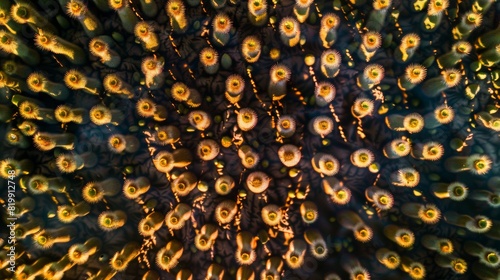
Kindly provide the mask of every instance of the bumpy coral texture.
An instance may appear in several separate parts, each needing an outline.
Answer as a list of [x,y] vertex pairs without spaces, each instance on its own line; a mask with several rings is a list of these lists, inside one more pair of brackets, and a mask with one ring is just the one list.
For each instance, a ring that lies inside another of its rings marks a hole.
[[0,144],[0,204],[8,205],[8,184],[15,184],[16,214],[2,206],[2,220],[16,216],[16,269],[8,265],[8,227],[1,228],[0,279],[17,279],[37,275],[43,279],[195,279],[299,279],[497,279],[499,275],[500,221],[498,209],[500,202],[500,113],[500,39],[500,1],[390,0],[241,1],[231,0],[109,1],[77,1],[73,0],[1,1]]

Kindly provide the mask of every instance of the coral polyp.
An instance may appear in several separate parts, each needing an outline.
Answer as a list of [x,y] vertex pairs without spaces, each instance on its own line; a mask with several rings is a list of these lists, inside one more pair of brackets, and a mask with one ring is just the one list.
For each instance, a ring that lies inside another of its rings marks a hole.
[[500,255],[500,133],[500,2],[492,0],[206,0],[35,0],[4,0],[0,2],[0,138],[0,214],[6,224],[0,231],[0,279],[239,279],[319,279],[499,279]]

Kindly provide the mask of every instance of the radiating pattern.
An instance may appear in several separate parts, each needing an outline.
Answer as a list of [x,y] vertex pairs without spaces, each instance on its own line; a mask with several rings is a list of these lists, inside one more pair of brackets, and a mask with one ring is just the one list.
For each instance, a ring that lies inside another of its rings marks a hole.
[[[0,279],[285,279],[499,279],[500,260],[500,166],[500,102],[500,2],[492,0],[251,0],[247,1],[227,0],[94,0],[0,1],[0,189],[3,221],[8,225],[15,216],[15,269],[9,262],[9,227],[1,228]],[[8,196],[15,194],[15,209],[10,212]],[[15,193],[7,188],[15,183]]]

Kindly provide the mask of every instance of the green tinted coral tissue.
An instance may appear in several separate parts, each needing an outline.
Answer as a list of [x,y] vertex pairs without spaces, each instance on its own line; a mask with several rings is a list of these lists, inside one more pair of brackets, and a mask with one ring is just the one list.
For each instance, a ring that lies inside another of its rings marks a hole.
[[2,225],[0,229],[0,279],[130,279],[225,280],[440,279],[500,279],[500,100],[500,1],[491,0],[94,0],[4,0],[0,2],[0,194]]

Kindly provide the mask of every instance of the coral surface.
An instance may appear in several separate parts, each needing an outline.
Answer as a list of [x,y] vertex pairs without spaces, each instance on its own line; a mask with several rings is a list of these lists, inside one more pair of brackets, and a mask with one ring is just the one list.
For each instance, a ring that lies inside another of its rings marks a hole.
[[500,1],[490,0],[118,0],[0,0],[0,200],[3,224],[0,230],[0,279],[285,279],[357,279],[500,279],[500,254],[500,112]]

